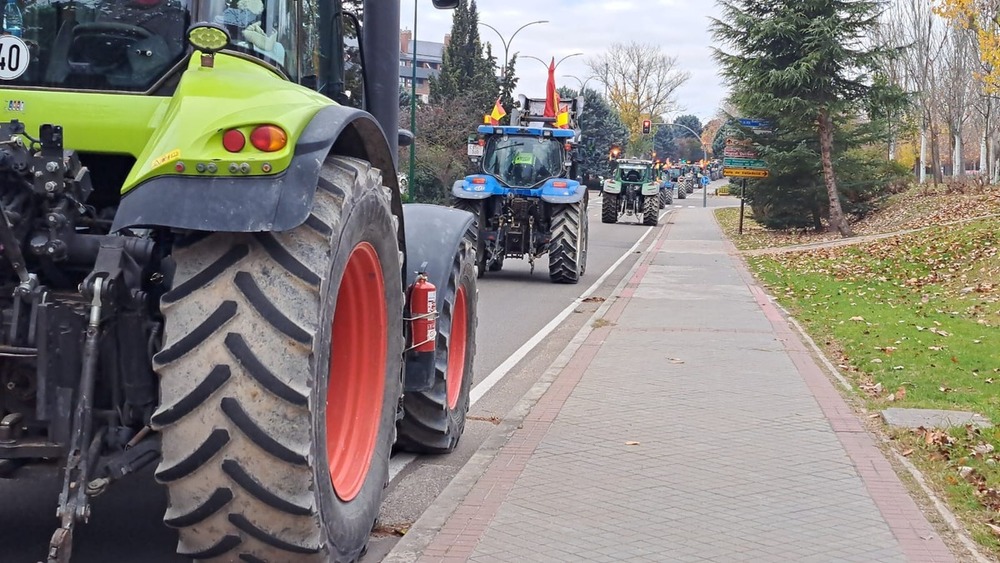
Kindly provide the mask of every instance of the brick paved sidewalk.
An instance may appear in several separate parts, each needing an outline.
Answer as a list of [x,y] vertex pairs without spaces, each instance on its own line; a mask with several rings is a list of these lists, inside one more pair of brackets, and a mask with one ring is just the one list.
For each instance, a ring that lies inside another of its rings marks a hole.
[[673,213],[614,300],[605,302],[603,318],[612,324],[584,329],[567,354],[559,375],[492,459],[453,512],[436,524],[419,521],[386,560],[513,562],[586,561],[954,561],[953,556],[924,517],[866,431],[782,317],[733,256],[707,208]]

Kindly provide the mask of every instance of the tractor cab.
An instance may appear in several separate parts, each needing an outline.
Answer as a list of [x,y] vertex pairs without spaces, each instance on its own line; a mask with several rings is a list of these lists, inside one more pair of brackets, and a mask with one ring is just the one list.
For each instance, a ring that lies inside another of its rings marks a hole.
[[24,26],[3,30],[5,34],[16,36],[28,49],[24,53],[14,40],[5,50],[9,74],[18,76],[5,80],[4,87],[36,87],[72,90],[159,93],[169,93],[188,53],[187,30],[196,23],[214,24],[226,30],[231,38],[227,50],[260,60],[295,82],[314,82],[323,73],[319,61],[329,57],[331,26],[321,29],[320,21],[329,21],[339,2],[320,2],[312,0],[13,0],[19,2]]
[[543,130],[539,128],[504,127],[493,127],[481,126],[480,133],[486,136],[482,160],[482,172],[494,177],[503,185],[514,188],[529,188],[537,186],[553,178],[564,177],[572,163],[568,161],[567,142],[572,139],[573,132],[558,130]]

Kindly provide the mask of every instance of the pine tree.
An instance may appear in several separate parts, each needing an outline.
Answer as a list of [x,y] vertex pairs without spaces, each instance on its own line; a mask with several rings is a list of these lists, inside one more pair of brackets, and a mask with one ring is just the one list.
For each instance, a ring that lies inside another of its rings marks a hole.
[[475,0],[470,3],[466,0],[462,0],[454,10],[450,40],[444,51],[440,76],[430,81],[430,94],[431,104],[446,103],[460,97],[469,99],[474,107],[479,107],[484,114],[491,110],[498,96],[499,86],[494,70],[495,60],[489,47],[484,51],[478,28],[478,13]]
[[712,30],[716,39],[733,47],[735,52],[728,53],[716,48],[715,56],[733,87],[731,101],[741,110],[754,117],[769,117],[774,119],[778,128],[811,131],[819,146],[820,166],[826,190],[830,229],[839,231],[845,237],[853,234],[842,209],[835,166],[834,143],[835,123],[857,111],[874,92],[870,75],[891,52],[880,46],[869,47],[866,38],[875,30],[883,3],[879,0],[720,0],[722,19],[713,21]]
[[[595,90],[586,87],[584,91],[584,108],[579,119],[582,142],[580,149],[580,170],[586,183],[601,175],[607,175],[609,171],[608,155],[612,145],[617,144],[622,147],[629,139],[629,129],[622,121],[617,111]],[[575,90],[564,87],[559,89],[561,98],[575,98],[580,94]]]

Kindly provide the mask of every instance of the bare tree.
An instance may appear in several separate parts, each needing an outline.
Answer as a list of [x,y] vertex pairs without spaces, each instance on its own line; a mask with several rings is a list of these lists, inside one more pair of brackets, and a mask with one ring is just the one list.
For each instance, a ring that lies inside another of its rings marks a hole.
[[942,86],[944,52],[949,47],[950,28],[934,14],[932,4],[926,0],[895,0],[883,19],[887,43],[904,49],[899,61],[903,64],[900,86],[914,95],[919,109],[919,178],[921,183],[925,182],[929,158],[935,184],[941,180],[941,162],[939,149],[941,98],[947,91]]
[[615,42],[606,52],[587,61],[591,74],[604,86],[610,103],[619,113],[622,120],[631,132],[633,143],[639,139],[641,132],[641,120],[659,117],[676,109],[675,90],[689,79],[690,74],[677,68],[677,58],[664,53],[658,45],[640,43],[633,41],[627,44]]
[[943,71],[947,87],[947,95],[940,96],[939,102],[942,114],[952,139],[952,176],[964,176],[964,156],[963,135],[965,125],[969,117],[974,94],[975,80],[973,73],[975,62],[978,58],[974,48],[975,36],[971,30],[955,26],[950,31],[950,37],[943,54]]

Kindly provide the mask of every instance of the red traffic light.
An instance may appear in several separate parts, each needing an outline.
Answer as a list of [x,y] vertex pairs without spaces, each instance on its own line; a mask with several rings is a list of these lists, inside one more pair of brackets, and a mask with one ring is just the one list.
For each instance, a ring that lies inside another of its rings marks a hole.
[[649,134],[651,130],[651,120],[646,119],[648,120],[643,120],[642,125],[642,130],[643,134]]

